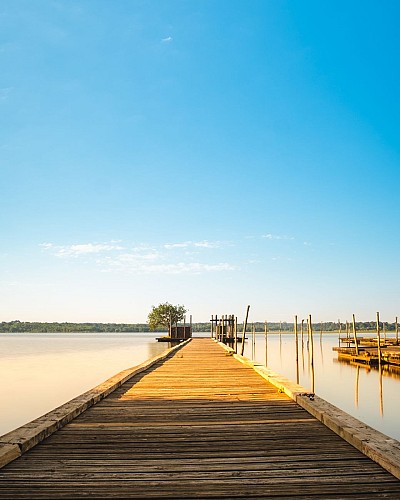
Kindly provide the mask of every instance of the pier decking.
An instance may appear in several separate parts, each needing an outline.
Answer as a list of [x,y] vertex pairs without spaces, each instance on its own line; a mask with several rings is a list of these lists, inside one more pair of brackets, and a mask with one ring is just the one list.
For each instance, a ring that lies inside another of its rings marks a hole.
[[345,441],[248,366],[239,362],[211,339],[192,339],[169,358],[136,375],[108,396],[33,448],[0,470],[0,499],[39,498],[267,498],[367,498],[400,498],[400,481]]

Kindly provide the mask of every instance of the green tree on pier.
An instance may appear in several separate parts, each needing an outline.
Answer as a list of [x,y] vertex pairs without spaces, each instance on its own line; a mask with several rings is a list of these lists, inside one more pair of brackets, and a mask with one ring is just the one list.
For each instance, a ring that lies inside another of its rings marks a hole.
[[172,326],[182,320],[184,316],[187,311],[185,307],[181,305],[177,305],[175,306],[167,302],[157,305],[159,306],[152,306],[152,309],[148,315],[148,324],[150,329],[154,330],[158,327],[162,326],[167,328],[170,335]]

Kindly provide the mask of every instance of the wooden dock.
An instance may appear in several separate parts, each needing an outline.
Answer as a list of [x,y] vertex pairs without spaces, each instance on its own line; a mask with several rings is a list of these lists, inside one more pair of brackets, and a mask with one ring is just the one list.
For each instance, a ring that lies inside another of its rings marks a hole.
[[379,349],[372,345],[370,347],[362,346],[358,346],[358,350],[354,347],[333,347],[333,351],[337,352],[339,358],[345,359],[352,363],[377,366],[379,363],[395,367],[400,368],[400,346],[381,347],[381,358],[379,361]]
[[250,367],[238,361],[211,339],[193,339],[175,350],[172,356],[135,375],[116,390],[40,443],[0,470],[0,499],[97,498],[312,498],[400,498],[400,480],[342,439],[276,387],[265,380]]

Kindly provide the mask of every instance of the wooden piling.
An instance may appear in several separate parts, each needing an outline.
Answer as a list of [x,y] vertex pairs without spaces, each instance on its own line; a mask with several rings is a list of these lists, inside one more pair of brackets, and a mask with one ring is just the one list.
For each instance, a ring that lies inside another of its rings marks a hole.
[[294,320],[294,326],[295,342],[296,362],[296,382],[299,383],[299,365],[298,346],[298,332],[297,315],[295,315]]
[[381,365],[381,346],[380,329],[380,325],[379,312],[377,312],[376,315],[376,320],[377,338],[378,356],[379,368]]
[[356,329],[355,315],[353,314],[352,313],[352,317],[353,333],[355,345],[355,350],[357,357],[359,353],[358,344],[357,338]]
[[264,326],[265,344],[265,365],[268,366],[268,342],[267,338],[268,334],[268,327],[267,322],[265,319]]
[[243,356],[244,354],[245,338],[247,326],[248,317],[250,308],[250,305],[248,305],[247,308],[246,315],[243,327],[243,334],[241,350],[241,355]]
[[236,316],[235,319],[235,329],[234,334],[235,338],[234,343],[234,348],[236,355],[237,353],[238,335],[238,321]]
[[314,394],[315,391],[315,386],[314,365],[314,356],[313,341],[313,337],[312,320],[311,315],[310,313],[308,320],[309,341],[310,348],[310,352],[311,382],[311,389]]
[[252,360],[256,359],[255,358],[255,326],[253,322],[252,327]]

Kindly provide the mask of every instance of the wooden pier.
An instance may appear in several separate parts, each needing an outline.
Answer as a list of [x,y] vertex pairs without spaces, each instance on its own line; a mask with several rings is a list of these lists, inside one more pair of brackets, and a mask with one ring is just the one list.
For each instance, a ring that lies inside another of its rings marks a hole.
[[[97,498],[312,498],[400,498],[400,480],[337,435],[275,386],[264,379],[249,364],[241,363],[212,339],[194,339],[174,349],[171,355],[132,377],[106,397],[0,470],[0,499]],[[2,443],[11,443],[11,438],[6,436]]]

